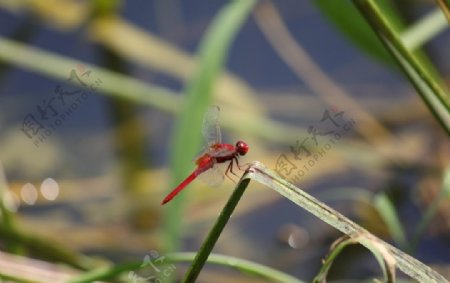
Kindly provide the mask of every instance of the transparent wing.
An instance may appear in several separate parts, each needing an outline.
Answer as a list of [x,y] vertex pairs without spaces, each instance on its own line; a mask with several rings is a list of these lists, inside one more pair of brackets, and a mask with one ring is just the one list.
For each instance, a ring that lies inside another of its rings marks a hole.
[[198,176],[198,179],[204,182],[210,186],[212,187],[216,187],[223,183],[225,174],[224,173],[226,169],[227,164],[223,163],[218,164],[217,162],[212,168],[204,172]]
[[219,106],[211,106],[207,111],[205,114],[202,126],[202,134],[206,144],[205,148],[209,148],[211,145],[216,144],[220,144],[221,142],[221,132],[219,122],[219,116],[220,110]]

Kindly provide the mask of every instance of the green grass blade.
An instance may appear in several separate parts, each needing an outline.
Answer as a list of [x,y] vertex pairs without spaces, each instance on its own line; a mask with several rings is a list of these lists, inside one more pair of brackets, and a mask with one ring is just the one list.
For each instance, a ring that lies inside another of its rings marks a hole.
[[5,230],[11,231],[15,230],[14,216],[13,214],[7,207],[8,198],[9,190],[4,171],[3,165],[1,161],[0,162],[0,213],[1,221],[0,225],[4,227]]
[[[299,280],[287,274],[263,265],[246,260],[229,256],[216,254],[211,254],[208,259],[208,263],[232,268],[244,273],[252,275],[275,282],[286,283],[304,283],[304,281]],[[116,278],[126,272],[133,272],[149,266],[140,262],[134,262],[119,264],[112,266],[108,266],[97,268],[74,277],[67,283],[88,283],[103,280],[110,280]],[[153,264],[158,265],[166,265],[169,263],[176,263],[191,262],[194,260],[196,253],[184,252],[182,253],[171,253],[164,256],[164,263],[161,261],[153,261]]]
[[395,260],[390,252],[386,250],[386,247],[375,241],[363,234],[359,234],[352,237],[344,236],[335,241],[332,245],[331,251],[323,262],[323,264],[317,276],[313,279],[313,283],[326,283],[328,274],[331,267],[337,256],[342,252],[344,248],[350,245],[357,244],[364,242],[364,246],[371,252],[376,259],[380,266],[383,272],[384,278],[384,282],[391,283],[395,283]]
[[386,225],[391,235],[394,240],[400,247],[404,249],[408,248],[408,243],[406,238],[405,233],[400,220],[394,206],[388,197],[384,193],[380,193],[375,196],[374,202],[374,206]]
[[[253,262],[234,257],[224,255],[214,254],[210,254],[208,258],[207,263],[212,264],[231,267],[240,271],[241,272],[257,276],[264,279],[271,281],[269,282],[292,283],[301,283],[305,282],[296,278],[284,273],[266,266]],[[168,254],[166,257],[168,261],[175,262],[192,262],[195,257],[196,253],[178,253]]]
[[387,17],[385,17],[375,1],[367,0],[353,0],[353,2],[371,26],[385,46],[391,53],[403,70],[433,115],[449,136],[450,134],[450,116],[449,95],[439,81],[437,81],[432,71],[427,68],[427,64],[418,56],[413,52],[405,47]]
[[[199,70],[187,87],[185,104],[179,116],[172,139],[171,166],[173,177],[169,187],[174,187],[193,170],[191,159],[197,152],[201,143],[201,138],[200,134],[203,115],[212,101],[213,86],[222,69],[229,49],[236,35],[247,18],[256,2],[256,0],[248,0],[246,1],[232,1],[225,5],[218,14],[209,28],[201,43],[199,52],[200,62]],[[165,229],[166,249],[170,251],[176,250],[180,233],[180,219],[182,219],[183,203],[182,195],[174,199],[170,205],[172,206],[167,212],[165,216]]]
[[[14,233],[15,229],[16,230],[15,226],[15,222],[14,213],[8,209],[8,204],[11,205],[11,198],[8,185],[7,183],[5,174],[2,162],[0,160],[0,224],[1,230],[5,230],[9,233]],[[12,252],[16,253],[20,252],[20,246],[13,239],[10,241],[5,243],[6,250]]]
[[94,269],[74,277],[66,283],[86,283],[97,282],[100,280],[107,280],[115,278],[124,272],[129,271],[134,271],[139,269],[143,267],[142,261],[138,262],[134,262],[122,264],[118,264],[113,266],[106,266]]
[[230,219],[233,212],[244,192],[250,180],[247,178],[239,182],[229,199],[216,221],[209,233],[207,237],[196,256],[193,263],[188,271],[185,276],[183,281],[188,283],[195,282],[200,272],[207,260],[214,246],[228,221]]

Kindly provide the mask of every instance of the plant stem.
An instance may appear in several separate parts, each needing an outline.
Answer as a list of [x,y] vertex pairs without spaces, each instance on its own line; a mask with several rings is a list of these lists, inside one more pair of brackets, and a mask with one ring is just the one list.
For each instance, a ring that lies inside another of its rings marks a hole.
[[12,231],[15,230],[13,215],[10,210],[6,207],[6,205],[8,194],[8,186],[6,181],[6,177],[4,171],[3,165],[0,161],[0,203],[1,221],[0,225],[4,227],[4,229],[8,231]]
[[431,71],[425,67],[425,64],[410,50],[405,47],[398,35],[387,18],[385,17],[375,1],[371,0],[353,0],[353,2],[360,11],[362,15],[372,27],[374,31],[402,68],[428,108],[447,134],[450,136],[450,114],[449,95],[444,88],[443,84],[431,75]]
[[183,282],[188,283],[195,282],[199,274],[219,237],[243,194],[246,188],[250,181],[249,177],[240,180],[238,184],[216,221],[214,225],[200,249],[195,258],[193,263],[187,273],[183,281]]

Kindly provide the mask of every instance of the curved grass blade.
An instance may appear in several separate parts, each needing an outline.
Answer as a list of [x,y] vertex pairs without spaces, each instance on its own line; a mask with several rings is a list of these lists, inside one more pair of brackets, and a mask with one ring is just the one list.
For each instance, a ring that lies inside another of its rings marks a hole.
[[[250,167],[247,174],[242,179],[250,178],[263,184],[271,188],[325,222],[347,235],[351,235],[364,234],[372,240],[384,245],[387,249],[394,257],[400,270],[411,277],[421,282],[448,282],[444,277],[424,264],[400,250],[383,241],[346,217],[308,194],[280,177],[275,173],[267,168],[262,164],[258,162],[254,162]],[[359,243],[368,248],[364,242]]]
[[333,243],[330,252],[325,259],[321,269],[318,274],[313,280],[313,283],[327,283],[326,279],[329,271],[333,263],[336,258],[343,250],[343,249],[349,245],[357,244],[365,241],[365,245],[370,250],[376,259],[380,266],[383,272],[384,277],[384,281],[388,283],[395,283],[395,260],[391,253],[384,246],[377,242],[370,239],[370,235],[367,239],[364,234],[359,234],[350,237],[346,235],[340,238]]
[[[225,226],[233,212],[250,181],[252,179],[272,189],[325,222],[347,235],[351,236],[360,234],[364,234],[366,239],[370,239],[371,245],[375,242],[383,246],[388,252],[392,254],[400,270],[412,278],[422,282],[435,282],[437,283],[448,282],[444,277],[421,262],[378,238],[340,213],[295,186],[282,178],[259,162],[253,162],[243,175],[201,247],[195,258],[193,263],[185,277],[185,282],[194,282],[200,272]],[[362,245],[370,249],[371,248],[364,239],[364,241],[357,241]]]

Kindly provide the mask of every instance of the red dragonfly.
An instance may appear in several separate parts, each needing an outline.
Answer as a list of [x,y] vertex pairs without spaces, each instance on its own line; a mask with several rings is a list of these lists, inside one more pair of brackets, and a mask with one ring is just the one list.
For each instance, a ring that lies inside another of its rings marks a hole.
[[223,181],[224,174],[218,169],[218,164],[229,162],[225,174],[229,179],[228,171],[237,176],[233,171],[233,163],[235,162],[239,169],[241,169],[238,162],[238,157],[246,154],[250,148],[244,141],[238,141],[235,145],[223,143],[221,141],[221,134],[218,121],[220,108],[217,105],[208,109],[203,120],[202,133],[206,143],[204,150],[195,159],[196,169],[182,182],[165,197],[161,203],[163,205],[170,201],[183,189],[200,175],[206,171],[210,172],[210,178],[208,183],[213,186],[218,185]]

